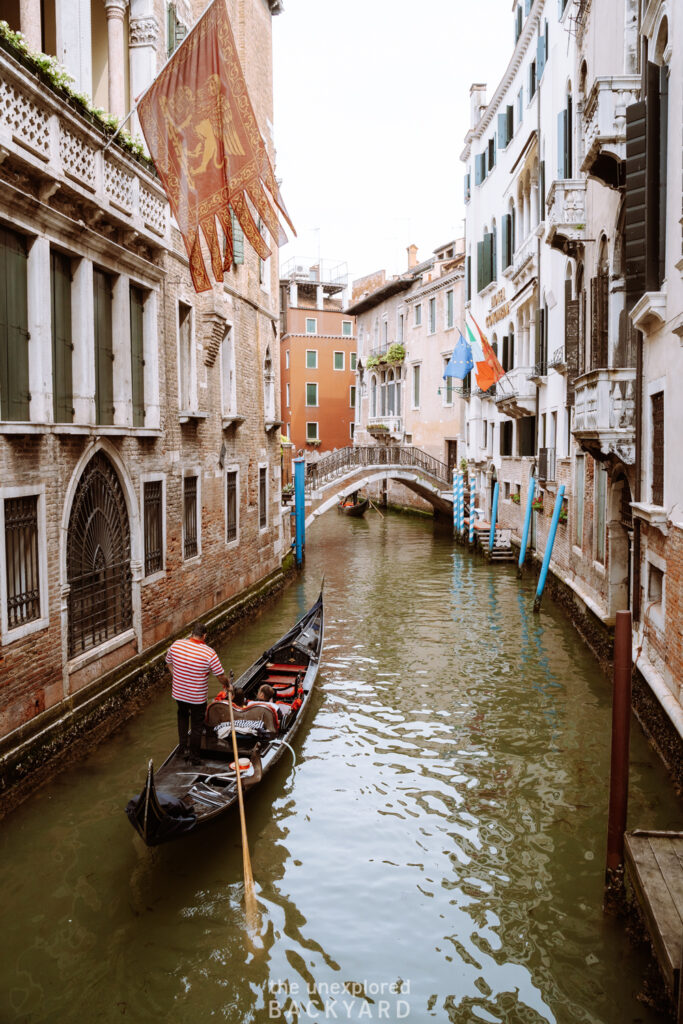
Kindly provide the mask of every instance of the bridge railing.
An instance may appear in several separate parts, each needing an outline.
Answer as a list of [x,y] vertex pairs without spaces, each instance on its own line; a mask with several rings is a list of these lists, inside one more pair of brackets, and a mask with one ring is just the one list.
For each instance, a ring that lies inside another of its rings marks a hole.
[[324,483],[353,469],[381,465],[403,466],[420,469],[434,478],[446,489],[450,488],[452,483],[447,465],[420,449],[412,446],[398,445],[386,445],[364,446],[346,446],[320,458],[318,462],[306,466],[306,487],[315,490]]

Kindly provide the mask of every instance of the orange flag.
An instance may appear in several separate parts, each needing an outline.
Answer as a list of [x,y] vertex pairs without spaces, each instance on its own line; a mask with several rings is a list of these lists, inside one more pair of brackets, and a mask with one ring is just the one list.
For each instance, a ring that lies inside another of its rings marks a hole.
[[[181,232],[188,253],[193,284],[198,293],[211,288],[200,245],[200,230],[208,246],[214,278],[222,282],[224,270],[230,269],[233,259],[231,209],[242,227],[245,235],[262,260],[272,254],[256,225],[251,208],[258,214],[271,236],[282,243],[286,240],[271,200],[294,229],[283,202],[247,90],[224,0],[214,0],[141,100],[138,113],[144,136]],[[216,225],[219,221],[226,239],[225,249],[222,253]]]
[[[505,372],[497,358],[496,354],[481,330],[470,312],[470,317],[474,324],[479,335],[484,356],[484,363],[477,363],[477,381],[479,386],[482,390],[486,390],[504,376]],[[480,376],[482,381],[480,384]]]

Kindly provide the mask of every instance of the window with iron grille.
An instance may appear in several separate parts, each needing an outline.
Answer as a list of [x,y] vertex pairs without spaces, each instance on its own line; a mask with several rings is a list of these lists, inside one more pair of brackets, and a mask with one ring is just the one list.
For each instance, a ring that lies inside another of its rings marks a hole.
[[226,541],[230,542],[237,538],[237,471],[228,471],[226,475]]
[[99,450],[85,468],[74,497],[67,534],[68,629],[68,657],[75,657],[130,629],[133,622],[132,614],[130,552],[130,529],[125,497],[116,471],[107,457]]
[[266,475],[267,471],[266,467],[259,467],[259,526],[262,530],[267,524],[267,482]]
[[653,504],[663,506],[664,467],[664,392],[659,392],[651,396],[652,418],[652,500]]
[[197,525],[198,521],[197,498],[197,476],[184,477],[183,488],[183,550],[185,560],[198,555],[198,532]]
[[7,625],[10,630],[41,617],[39,575],[37,495],[4,499],[7,602]]
[[162,489],[162,481],[144,482],[144,533],[145,555],[145,576],[149,576],[163,569]]

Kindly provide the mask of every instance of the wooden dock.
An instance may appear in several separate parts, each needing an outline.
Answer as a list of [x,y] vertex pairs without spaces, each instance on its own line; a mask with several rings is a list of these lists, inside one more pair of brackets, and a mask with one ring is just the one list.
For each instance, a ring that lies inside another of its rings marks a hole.
[[641,908],[659,965],[674,1006],[677,1010],[677,1022],[683,1024],[683,994],[681,982],[681,968],[683,960],[683,832],[671,832],[636,830],[625,834],[625,858],[626,870]]

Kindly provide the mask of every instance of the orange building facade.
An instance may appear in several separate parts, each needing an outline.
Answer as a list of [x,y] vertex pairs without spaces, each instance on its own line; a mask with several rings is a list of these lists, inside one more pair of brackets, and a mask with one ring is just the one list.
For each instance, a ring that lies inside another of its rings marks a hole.
[[323,262],[310,267],[293,261],[284,268],[281,278],[281,405],[282,431],[288,436],[296,450],[326,452],[353,444],[356,394],[356,345],[355,318],[343,312],[344,296],[347,280],[344,264],[328,269]]

